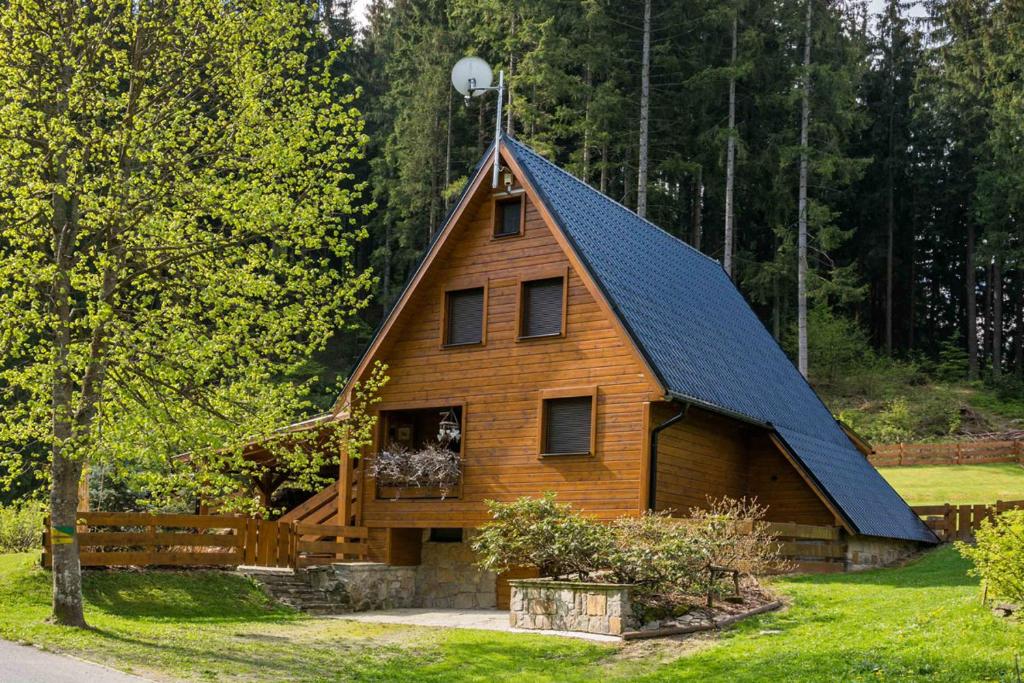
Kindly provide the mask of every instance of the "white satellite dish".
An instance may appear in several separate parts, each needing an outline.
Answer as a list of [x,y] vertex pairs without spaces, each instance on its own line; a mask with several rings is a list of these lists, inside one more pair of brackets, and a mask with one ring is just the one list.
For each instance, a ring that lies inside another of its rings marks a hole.
[[459,93],[467,97],[474,96],[481,96],[490,89],[493,79],[493,73],[488,64],[482,58],[470,56],[460,59],[454,66],[451,73],[451,80],[454,87]]

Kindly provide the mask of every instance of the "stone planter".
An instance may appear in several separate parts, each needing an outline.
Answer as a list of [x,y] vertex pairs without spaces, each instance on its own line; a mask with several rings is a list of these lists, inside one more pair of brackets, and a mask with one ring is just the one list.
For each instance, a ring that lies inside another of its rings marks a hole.
[[630,598],[631,584],[608,584],[538,579],[510,580],[511,594],[510,625],[516,628],[547,630],[572,631],[610,635],[620,635],[637,627],[633,618]]
[[510,580],[511,592],[510,624],[515,628],[541,630],[572,631],[615,636],[628,640],[682,634],[723,628],[745,618],[780,608],[783,603],[774,601],[753,605],[749,608],[738,612],[698,609],[679,617],[640,624],[632,612],[631,593],[634,587],[630,584],[608,584],[538,579]]

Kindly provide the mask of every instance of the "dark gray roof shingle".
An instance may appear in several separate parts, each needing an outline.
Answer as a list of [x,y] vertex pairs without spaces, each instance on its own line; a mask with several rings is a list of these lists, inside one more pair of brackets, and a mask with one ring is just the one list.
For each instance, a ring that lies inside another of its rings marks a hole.
[[673,396],[773,427],[800,462],[861,534],[933,542],[935,537],[858,450],[773,338],[718,262],[687,245],[538,155],[524,144],[506,136],[506,144],[645,357]]

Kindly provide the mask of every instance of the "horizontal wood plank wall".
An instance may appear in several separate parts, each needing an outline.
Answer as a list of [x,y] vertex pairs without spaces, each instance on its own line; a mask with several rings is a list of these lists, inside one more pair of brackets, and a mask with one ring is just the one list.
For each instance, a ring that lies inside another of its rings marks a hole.
[[[689,508],[706,506],[708,497],[756,497],[759,504],[769,507],[765,517],[770,521],[829,526],[835,523],[833,515],[762,430],[730,418],[692,407],[683,420],[663,430],[659,435],[657,510],[673,509],[675,516],[688,516]],[[657,402],[652,407],[652,428],[679,412],[678,406]]]
[[751,461],[749,471],[748,495],[757,498],[758,503],[768,507],[767,520],[775,522],[794,522],[800,524],[829,526],[835,524],[835,517],[765,433],[753,433],[749,440],[749,450]]
[[[367,480],[362,499],[362,524],[369,527],[475,527],[488,520],[485,499],[508,500],[555,490],[559,498],[605,520],[639,510],[643,406],[658,390],[611,321],[607,319],[528,198],[523,236],[492,239],[491,188],[485,183],[374,357],[388,364],[390,380],[381,393],[381,410],[465,403],[463,433],[465,452],[461,496],[444,500],[376,499],[373,480]],[[598,385],[596,456],[537,456],[539,420],[538,401],[541,390]],[[549,276],[554,268],[568,269],[567,329],[564,337],[516,341],[516,297],[521,280]],[[442,292],[450,286],[481,286],[486,279],[488,290],[486,344],[443,349],[440,342]],[[370,553],[378,560],[385,544],[371,532]]]
[[[748,463],[744,425],[693,407],[684,419],[661,431],[658,444],[656,508],[660,510],[672,509],[675,516],[687,516],[691,507],[706,507],[707,496],[740,498],[746,495]],[[658,403],[652,406],[651,426],[655,427],[679,412],[679,406]]]

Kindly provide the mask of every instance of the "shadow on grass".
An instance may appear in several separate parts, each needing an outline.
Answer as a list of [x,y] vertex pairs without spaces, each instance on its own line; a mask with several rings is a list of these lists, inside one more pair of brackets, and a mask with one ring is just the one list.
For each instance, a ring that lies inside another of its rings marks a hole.
[[170,571],[129,571],[112,570],[89,572],[84,577],[84,594],[89,606],[113,616],[195,622],[228,622],[237,621],[286,622],[305,618],[295,612],[275,605],[253,584],[247,579],[217,571],[174,572]]
[[611,649],[577,641],[561,642],[539,636],[533,638],[488,632],[426,629],[439,635],[438,639],[425,642],[415,638],[401,645],[363,640],[347,640],[340,633],[337,638],[307,641],[302,638],[267,637],[256,633],[237,634],[231,639],[187,641],[139,637],[100,628],[93,632],[106,643],[108,652],[131,652],[132,664],[154,666],[161,661],[188,664],[183,674],[190,676],[206,673],[242,680],[279,681],[319,681],[334,680],[387,681],[410,680],[445,683],[458,680],[490,681],[591,681],[595,672],[587,666],[612,655]]
[[967,574],[972,564],[949,545],[943,545],[926,551],[903,566],[848,573],[792,576],[779,579],[782,583],[799,584],[808,583],[818,585],[875,585],[899,588],[953,587],[967,587],[980,585],[978,579]]

